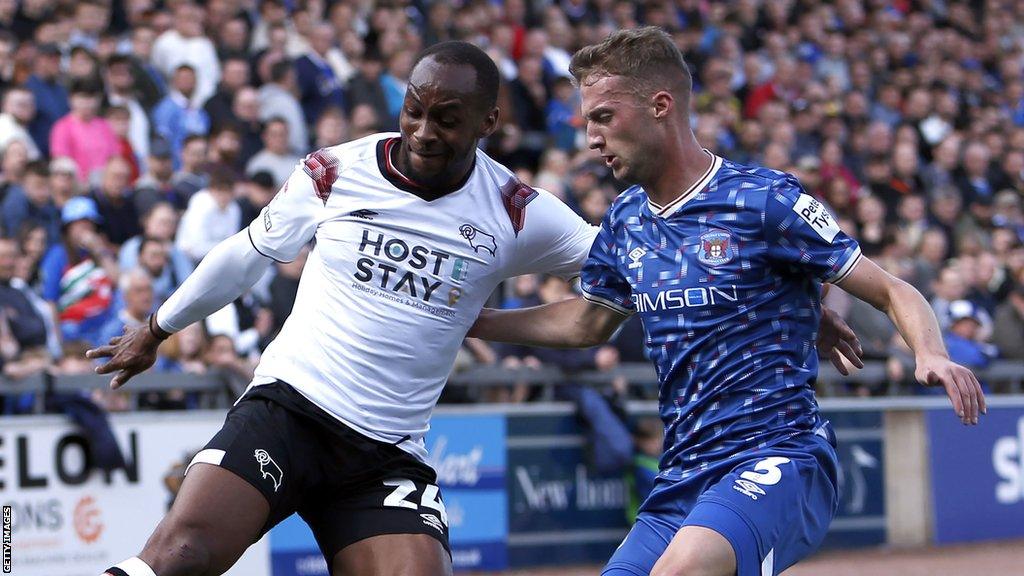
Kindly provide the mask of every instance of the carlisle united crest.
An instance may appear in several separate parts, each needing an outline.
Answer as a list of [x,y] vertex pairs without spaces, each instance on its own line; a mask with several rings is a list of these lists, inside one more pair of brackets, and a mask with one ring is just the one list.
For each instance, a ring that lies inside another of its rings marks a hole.
[[707,266],[718,266],[729,262],[735,257],[737,250],[735,243],[732,237],[728,232],[720,231],[712,231],[701,234],[698,249],[698,260],[703,264]]

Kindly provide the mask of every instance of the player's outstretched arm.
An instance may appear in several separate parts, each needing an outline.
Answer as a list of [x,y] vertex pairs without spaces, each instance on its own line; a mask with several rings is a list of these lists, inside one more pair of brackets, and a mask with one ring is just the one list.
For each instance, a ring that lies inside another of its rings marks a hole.
[[921,384],[931,386],[940,385],[944,387],[958,415],[964,424],[977,424],[979,415],[986,412],[985,399],[978,380],[970,370],[951,361],[944,345],[938,323],[933,311],[924,298],[914,287],[886,272],[868,258],[862,257],[852,270],[838,285],[851,294],[869,303],[889,316],[915,354],[916,365],[915,376]]
[[596,346],[607,341],[627,316],[609,308],[581,298],[574,298],[558,302],[535,307],[511,310],[483,309],[468,335],[486,340],[556,348],[576,348]]
[[206,256],[195,270],[144,325],[126,329],[122,336],[111,339],[108,344],[87,351],[86,358],[111,358],[95,370],[100,374],[116,373],[111,380],[111,388],[117,389],[135,375],[151,367],[155,361],[159,344],[172,333],[215,312],[240,296],[262,276],[272,260],[258,253],[249,239],[246,229],[219,244]]

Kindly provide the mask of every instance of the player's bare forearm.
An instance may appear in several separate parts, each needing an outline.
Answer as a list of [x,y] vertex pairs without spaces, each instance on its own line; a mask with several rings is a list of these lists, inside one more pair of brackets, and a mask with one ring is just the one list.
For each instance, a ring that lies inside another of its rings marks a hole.
[[948,357],[942,338],[941,332],[933,311],[922,295],[911,285],[887,273],[871,260],[865,257],[843,281],[841,287],[846,291],[872,305],[889,316],[907,343],[917,356],[927,355]]
[[980,383],[970,370],[951,361],[946,350],[938,322],[933,311],[924,298],[914,287],[884,271],[867,258],[863,258],[840,284],[842,288],[851,294],[871,304],[888,315],[914,353],[916,362],[915,377],[921,384],[932,386],[943,386],[962,422],[966,424],[977,424],[979,414],[986,412],[986,405]]
[[948,357],[938,322],[933,310],[920,292],[909,284],[896,278],[889,289],[889,306],[886,312],[917,357],[930,356]]
[[511,310],[483,309],[468,335],[486,340],[527,345],[559,348],[590,347],[604,343],[627,317],[606,307],[591,303],[581,298],[575,298],[536,307]]

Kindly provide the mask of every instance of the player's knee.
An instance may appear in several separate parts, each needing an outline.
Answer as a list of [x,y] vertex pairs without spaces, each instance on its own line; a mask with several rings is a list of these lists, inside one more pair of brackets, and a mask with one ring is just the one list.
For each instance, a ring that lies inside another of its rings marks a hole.
[[148,541],[140,557],[150,565],[158,576],[205,576],[213,574],[212,555],[208,541],[199,529],[183,525],[165,527],[161,525]]

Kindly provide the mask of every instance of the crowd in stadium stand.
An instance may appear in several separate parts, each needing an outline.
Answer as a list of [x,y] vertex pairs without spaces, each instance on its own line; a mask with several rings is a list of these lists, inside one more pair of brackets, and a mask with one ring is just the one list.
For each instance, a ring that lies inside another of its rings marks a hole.
[[[502,0],[433,1],[211,0],[204,2],[141,0],[0,0],[0,366],[8,381],[46,370],[62,373],[89,372],[81,352],[141,322],[168,297],[215,244],[246,226],[272,198],[299,159],[313,150],[396,128],[408,74],[418,49],[443,39],[465,39],[486,48],[503,76],[500,129],[481,145],[528,183],[551,191],[596,225],[622,187],[587,148],[577,91],[568,78],[572,51],[617,29],[652,23],[670,31],[693,69],[693,122],[699,142],[718,155],[794,173],[808,191],[829,205],[843,229],[859,239],[864,253],[926,294],[940,319],[953,360],[981,369],[995,358],[1024,360],[1024,5],[1018,2],[934,0],[734,1]],[[164,346],[156,370],[191,373],[222,369],[245,378],[290,311],[303,261],[277,265],[250,293],[204,322],[176,334]],[[606,348],[566,352],[467,342],[461,363],[485,363],[513,367],[553,364],[568,369],[612,370],[619,362],[644,362],[642,334],[635,320]],[[889,383],[913,380],[912,357],[885,315],[834,288],[825,299],[860,335],[868,359],[885,362]],[[556,278],[524,277],[505,284],[492,306],[525,306],[570,296],[574,287]],[[526,400],[531,392],[523,386],[494,392],[491,399]],[[170,396],[152,400],[155,407],[182,407],[187,400]],[[882,384],[847,390],[861,395],[886,392]],[[121,401],[111,395],[102,401],[115,410]]]

